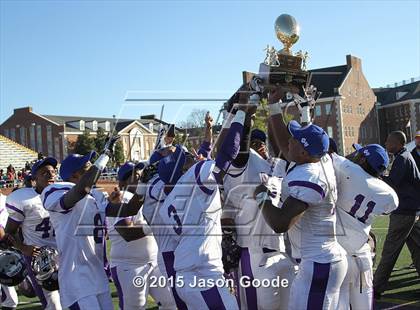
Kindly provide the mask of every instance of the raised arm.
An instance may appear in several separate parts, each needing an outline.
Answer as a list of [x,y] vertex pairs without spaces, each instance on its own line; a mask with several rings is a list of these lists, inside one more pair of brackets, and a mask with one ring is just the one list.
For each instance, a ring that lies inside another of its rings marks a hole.
[[232,161],[236,159],[239,153],[242,139],[243,135],[244,126],[247,115],[251,115],[255,113],[257,106],[249,104],[241,104],[238,111],[237,111],[227,134],[216,157],[217,177],[217,181],[221,184],[223,179],[229,168],[232,163]]
[[[221,131],[215,141],[213,149],[217,152],[219,151],[224,140],[228,132],[233,119],[237,110],[237,105],[240,103],[246,103],[248,95],[248,83],[244,83],[228,100],[225,104],[224,108],[227,112],[227,116],[222,126]],[[218,153],[213,153],[213,156],[216,157]]]
[[119,136],[110,137],[106,144],[103,152],[91,167],[85,172],[83,174],[78,181],[62,198],[62,208],[68,210],[75,206],[75,204],[81,200],[90,192],[91,188],[95,185],[108,162],[112,153],[115,144],[119,138]]
[[271,147],[278,158],[282,154],[285,159],[288,160],[288,142],[290,137],[291,137],[284,119],[282,110],[278,103],[283,97],[285,93],[285,91],[279,88],[269,93],[269,99],[268,97],[270,115],[268,119],[268,135]]
[[213,119],[210,114],[210,112],[207,112],[205,118],[205,126],[206,124],[204,139],[200,146],[199,150],[197,151],[196,156],[201,156],[205,158],[209,159],[211,155],[211,151],[213,140],[213,136],[212,138],[213,132],[212,128],[213,124]]

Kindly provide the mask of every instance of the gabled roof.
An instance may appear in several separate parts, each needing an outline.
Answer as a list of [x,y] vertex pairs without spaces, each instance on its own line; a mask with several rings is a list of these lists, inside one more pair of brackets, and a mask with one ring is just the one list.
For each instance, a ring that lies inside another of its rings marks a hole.
[[342,65],[340,66],[336,66],[316,69],[308,70],[311,74],[311,79],[310,84],[315,86],[318,90],[322,92],[321,98],[330,97],[338,95],[338,89],[341,85],[346,77],[348,72],[348,65]]
[[42,115],[43,117],[48,119],[61,125],[66,125],[66,131],[72,132],[72,131],[76,132],[80,131],[78,122],[82,119],[86,123],[93,121],[97,121],[99,124],[107,121],[111,123],[111,129],[116,120],[116,130],[120,131],[135,121],[139,122],[143,126],[150,123],[159,124],[161,123],[166,124],[168,123],[155,118],[126,119],[119,119],[99,117],[94,117],[90,116],[86,117],[82,116],[71,116],[49,115]]
[[383,106],[394,103],[415,99],[420,99],[420,80],[412,83],[391,88],[377,88],[373,89],[374,92],[377,98],[377,102],[378,102]]

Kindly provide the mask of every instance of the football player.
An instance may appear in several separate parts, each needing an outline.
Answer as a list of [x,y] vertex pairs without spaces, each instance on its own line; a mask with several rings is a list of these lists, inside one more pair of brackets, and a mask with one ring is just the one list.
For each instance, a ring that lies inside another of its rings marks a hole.
[[256,198],[266,221],[275,232],[281,233],[287,232],[292,249],[293,258],[300,259],[299,270],[290,289],[289,309],[304,309],[308,308],[327,309],[337,309],[339,302],[339,292],[347,271],[346,253],[336,240],[336,220],[335,209],[337,197],[336,181],[332,161],[327,154],[329,147],[329,137],[322,128],[311,124],[304,126],[299,125],[296,121],[292,121],[286,126],[279,101],[283,95],[280,90],[275,90],[269,95],[270,109],[269,128],[274,129],[277,138],[276,143],[285,158],[295,164],[287,170],[287,174],[282,182],[280,205],[273,205],[270,196],[270,192],[265,185],[260,185],[255,192]]
[[51,157],[48,157],[37,161],[32,167],[31,174],[35,183],[35,187],[27,187],[16,190],[6,197],[6,205],[9,215],[6,227],[5,232],[14,236],[21,227],[23,242],[18,236],[14,239],[19,243],[15,245],[25,256],[26,261],[30,278],[35,291],[42,305],[46,309],[61,309],[60,296],[58,291],[49,291],[41,287],[37,282],[31,268],[31,261],[33,257],[37,255],[40,247],[45,246],[57,247],[53,228],[50,222],[49,212],[44,209],[40,195],[44,189],[55,181],[56,173],[57,160]]
[[[156,286],[150,287],[149,282],[159,279],[162,275],[157,264],[157,244],[140,210],[136,216],[123,218],[119,217],[107,217],[107,222],[108,232],[111,243],[110,257],[111,261],[111,273],[118,292],[120,309],[130,310],[131,309],[145,309],[147,305],[147,300],[148,292],[154,298],[155,302],[159,305],[159,309],[176,309],[175,302],[168,286],[164,285],[161,287]],[[123,190],[122,201],[126,203],[133,197],[140,179],[141,172],[144,167],[143,163],[137,166],[132,162],[127,162],[119,168],[118,174],[119,188]],[[143,286],[133,285],[133,279],[140,277],[144,280]]]
[[332,158],[337,180],[338,195],[337,206],[337,239],[347,252],[349,265],[346,278],[341,288],[340,299],[342,308],[348,308],[350,303],[352,309],[373,309],[373,278],[371,249],[368,242],[372,221],[376,216],[388,214],[398,207],[398,196],[392,188],[379,178],[389,164],[389,159],[386,151],[382,146],[375,144],[366,145],[365,148],[355,143],[356,153],[350,160],[333,153]]
[[49,211],[52,223],[56,233],[57,246],[59,253],[59,269],[58,278],[62,305],[71,309],[113,309],[108,283],[108,279],[103,268],[103,256],[104,248],[103,244],[104,222],[105,216],[119,216],[123,217],[136,215],[141,205],[141,197],[136,195],[126,204],[121,204],[121,197],[118,192],[111,193],[110,201],[106,207],[95,199],[90,193],[92,188],[99,178],[108,161],[118,137],[111,137],[106,144],[105,149],[92,166],[90,161],[96,153],[91,152],[83,156],[78,154],[71,154],[62,161],[60,168],[60,176],[63,181],[49,186],[43,190],[41,197],[44,207]]
[[[2,283],[1,288],[1,305],[2,309],[7,310],[16,308],[18,304],[18,297],[15,288],[16,287],[4,285]],[[4,227],[6,226],[8,215],[6,208],[6,197],[0,192],[0,241],[3,241],[5,234]]]
[[[158,265],[163,275],[168,279],[173,279],[167,281],[173,281],[176,277],[176,272],[174,268],[174,252],[177,244],[172,237],[172,227],[166,225],[161,216],[159,211],[163,206],[166,196],[164,189],[166,184],[160,178],[156,168],[160,160],[173,153],[177,149],[173,145],[156,151],[152,155],[149,161],[150,165],[146,168],[148,176],[145,177],[147,183],[146,187],[147,189],[143,206],[143,215],[149,224],[158,245]],[[203,141],[195,156],[202,159],[210,157],[212,138],[212,118],[208,112],[205,118],[206,128]],[[171,283],[171,291],[175,300],[176,305],[178,309],[183,310],[188,308],[177,292],[174,283]],[[146,174],[144,170],[143,176]]]
[[176,274],[176,290],[179,296],[185,303],[189,309],[238,309],[238,304],[225,285],[219,285],[224,281],[223,272],[221,240],[221,201],[218,185],[223,183],[223,178],[238,153],[246,115],[255,113],[255,106],[249,105],[242,105],[234,117],[232,123],[215,160],[202,160],[197,163],[194,157],[177,145],[175,152],[160,160],[158,168],[160,178],[165,184],[165,190],[167,196],[159,213],[164,222],[172,228],[171,238],[176,244],[173,267]]
[[[226,195],[223,214],[223,224],[230,216],[236,227],[237,242],[241,249],[241,253],[239,265],[239,273],[236,278],[246,278],[251,284],[254,279],[261,280],[273,280],[277,278],[279,282],[284,279],[291,283],[294,277],[294,263],[286,256],[283,236],[274,232],[266,223],[253,196],[255,187],[261,183],[261,177],[264,175],[270,178],[277,191],[275,198],[279,199],[281,187],[281,178],[285,175],[277,170],[285,161],[269,158],[266,145],[266,134],[258,129],[254,129],[249,136],[249,128],[252,124],[245,124],[243,140],[240,153],[234,162],[235,168],[230,169],[224,180],[224,191]],[[268,287],[250,285],[246,287],[237,283],[238,295],[242,307],[248,309],[288,309],[289,290],[290,284],[285,287],[272,285]]]

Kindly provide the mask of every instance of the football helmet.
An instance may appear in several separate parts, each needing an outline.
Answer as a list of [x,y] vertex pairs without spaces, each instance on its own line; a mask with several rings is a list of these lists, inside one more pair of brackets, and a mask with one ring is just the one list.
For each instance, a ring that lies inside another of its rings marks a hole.
[[25,262],[23,254],[19,252],[12,250],[2,250],[0,253],[0,283],[4,285],[11,286],[16,286],[24,280],[28,273]]
[[45,289],[49,291],[54,291],[59,289],[58,280],[58,270],[59,266],[58,261],[58,251],[51,247],[45,246],[40,248],[40,254],[35,257],[33,257],[31,265],[33,271],[36,279],[39,284]]

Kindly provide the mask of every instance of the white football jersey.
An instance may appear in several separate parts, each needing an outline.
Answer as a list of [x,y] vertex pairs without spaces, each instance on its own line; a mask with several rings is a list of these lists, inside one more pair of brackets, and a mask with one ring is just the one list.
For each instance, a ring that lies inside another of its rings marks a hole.
[[359,249],[367,242],[372,222],[375,216],[388,214],[398,207],[398,196],[392,188],[380,179],[372,176],[365,172],[362,167],[343,157],[333,153],[332,157],[337,181],[338,194],[337,207],[337,237],[339,242],[349,253],[353,253]]
[[101,204],[89,193],[72,208],[68,210],[62,209],[62,198],[75,184],[68,182],[61,182],[49,186],[42,192],[41,197],[44,202],[44,207],[49,211],[52,223],[56,233],[57,247],[59,254],[59,261],[60,265],[59,272],[60,296],[63,307],[68,307],[83,297],[102,294],[108,292],[108,279],[105,273],[103,261],[104,250],[103,246],[105,210]]
[[[109,238],[111,242],[110,258],[111,260],[111,267],[130,265],[139,266],[147,264],[147,263],[156,261],[157,249],[157,245],[153,236],[149,235],[139,239],[128,242],[122,238],[120,234],[115,229],[114,225],[124,218],[118,217],[107,217],[106,220]],[[148,225],[142,215],[142,209],[140,209],[137,215],[129,218],[135,225]],[[133,194],[127,191],[123,191],[122,203],[128,203],[133,196]]]
[[[143,216],[149,225],[153,233],[153,235],[157,243],[159,253],[174,251],[177,245],[176,241],[171,236],[172,228],[165,224],[165,223],[161,217],[159,211],[163,206],[166,196],[164,192],[164,182],[159,177],[157,173],[148,183],[145,198],[142,209]],[[158,262],[160,266],[163,262],[160,255],[158,258]]]
[[308,207],[299,220],[292,226],[288,232],[289,239],[292,247],[292,257],[305,259],[320,263],[327,263],[340,260],[345,253],[337,241],[336,236],[336,218],[335,209],[337,197],[337,193],[336,180],[331,158],[328,155],[321,158],[320,162],[296,165],[289,170],[286,176],[283,180],[281,198],[283,202],[290,196],[308,204]]
[[6,200],[6,206],[9,213],[9,219],[21,225],[24,245],[47,246],[56,247],[56,243],[54,229],[50,222],[50,214],[44,209],[41,195],[36,192],[34,188],[21,188],[9,194]]
[[0,227],[4,229],[6,226],[8,217],[8,213],[6,207],[6,196],[0,193]]
[[222,234],[220,221],[222,212],[220,194],[217,182],[213,174],[213,170],[215,166],[215,161],[211,160],[199,162],[190,168],[178,181],[176,185],[171,192],[166,198],[162,208],[159,211],[161,217],[167,225],[172,228],[171,236],[178,244],[175,250],[175,257],[174,268],[176,272],[189,272],[194,270],[199,276],[208,277],[216,274],[219,275],[223,273],[221,240]]
[[266,222],[254,198],[253,198],[256,187],[262,183],[262,174],[269,176],[271,182],[275,182],[276,196],[272,201],[276,205],[280,197],[281,189],[281,181],[284,174],[284,168],[280,167],[286,161],[274,159],[266,160],[251,148],[249,155],[249,159],[245,167],[241,168],[235,168],[232,165],[224,179],[224,196],[223,217],[233,218],[236,225],[237,241],[239,246],[251,248],[267,248],[275,250],[285,251],[283,235],[275,233]]

